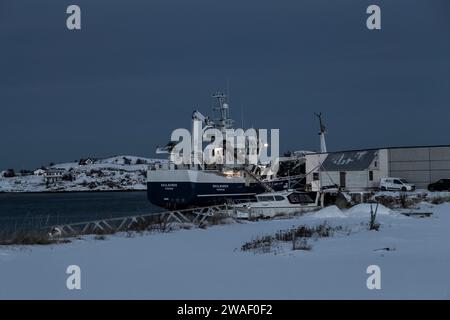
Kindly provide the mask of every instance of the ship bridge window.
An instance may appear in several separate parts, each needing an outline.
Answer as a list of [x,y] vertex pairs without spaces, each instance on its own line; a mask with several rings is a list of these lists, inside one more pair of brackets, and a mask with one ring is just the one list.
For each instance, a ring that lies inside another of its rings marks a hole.
[[275,200],[278,201],[282,201],[286,199],[282,196],[275,196]]
[[305,204],[312,203],[314,202],[310,196],[306,194],[298,193],[293,193],[287,197],[290,203],[295,204]]
[[258,199],[258,201],[262,202],[265,201],[274,201],[274,197],[272,196],[259,196]]

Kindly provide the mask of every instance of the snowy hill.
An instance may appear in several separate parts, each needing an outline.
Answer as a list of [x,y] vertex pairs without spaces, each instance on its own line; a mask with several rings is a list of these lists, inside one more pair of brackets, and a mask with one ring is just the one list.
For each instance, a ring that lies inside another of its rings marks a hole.
[[[103,159],[88,159],[72,162],[57,164],[47,167],[44,174],[40,175],[29,175],[10,177],[0,176],[0,192],[35,192],[64,191],[106,191],[129,190],[146,190],[146,173],[148,166],[158,162],[164,162],[165,160],[140,157],[125,155],[121,155]],[[49,171],[61,169],[62,175],[55,181],[51,181],[48,178]]]

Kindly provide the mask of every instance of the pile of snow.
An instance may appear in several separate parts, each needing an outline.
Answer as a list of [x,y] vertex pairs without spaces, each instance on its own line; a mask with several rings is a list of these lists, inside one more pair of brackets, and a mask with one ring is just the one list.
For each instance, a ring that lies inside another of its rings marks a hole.
[[[336,206],[332,206],[326,207],[320,210],[313,213],[312,215],[316,218],[332,219],[333,218],[359,218],[357,217],[365,218],[370,217],[371,208],[371,203],[362,203],[345,210],[341,210]],[[396,216],[400,214],[386,207],[379,203],[377,212],[377,216]],[[372,204],[374,212],[376,208],[376,204]]]
[[314,217],[321,218],[343,218],[347,217],[337,206],[333,205],[333,206],[326,207],[314,213]]
[[[376,204],[363,203],[352,207],[344,212],[347,216],[356,217],[369,217],[371,213],[371,208],[372,208],[374,212],[377,206]],[[386,207],[381,204],[378,204],[377,215],[393,216],[397,216],[399,214]]]
[[[432,210],[423,210],[426,211],[432,211],[434,216],[432,217],[445,219],[450,221],[450,203],[448,202],[435,206],[431,207]],[[427,207],[424,205],[423,207],[430,209],[430,205],[428,203],[427,205],[429,206]],[[438,210],[435,209],[439,208],[438,209]]]
[[[365,203],[353,206],[349,209],[345,210],[340,210],[336,205],[326,207],[312,214],[316,218],[340,218],[361,217],[365,218],[370,217],[371,209],[371,204]],[[380,204],[378,205],[377,216],[398,216],[398,213]],[[376,209],[376,204],[372,204],[373,211]]]

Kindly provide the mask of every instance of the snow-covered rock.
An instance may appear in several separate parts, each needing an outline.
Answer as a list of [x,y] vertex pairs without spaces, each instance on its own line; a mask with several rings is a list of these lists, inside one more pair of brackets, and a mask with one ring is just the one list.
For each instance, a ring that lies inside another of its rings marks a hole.
[[320,218],[343,218],[347,217],[337,206],[333,205],[333,206],[326,207],[316,212],[312,213],[315,217]]

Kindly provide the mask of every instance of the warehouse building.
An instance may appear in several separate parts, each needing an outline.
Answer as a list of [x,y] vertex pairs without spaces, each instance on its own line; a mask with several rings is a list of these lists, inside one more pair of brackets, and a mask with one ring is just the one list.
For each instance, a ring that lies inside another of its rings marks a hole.
[[361,191],[378,189],[381,178],[393,177],[402,178],[415,185],[420,189],[426,189],[429,184],[441,179],[450,179],[450,145],[442,146],[400,147],[362,150],[344,151],[328,153],[313,153],[305,155],[306,183],[315,191],[322,187],[337,185],[350,191]]

